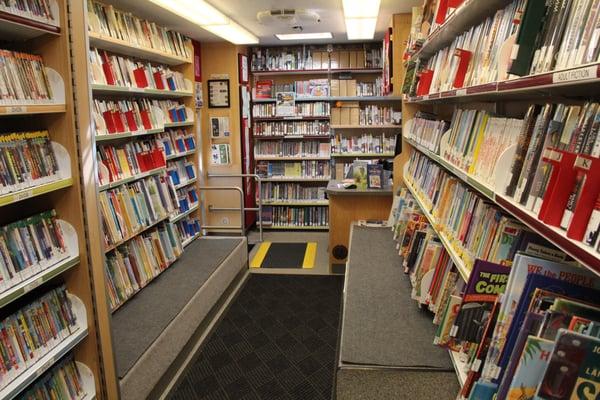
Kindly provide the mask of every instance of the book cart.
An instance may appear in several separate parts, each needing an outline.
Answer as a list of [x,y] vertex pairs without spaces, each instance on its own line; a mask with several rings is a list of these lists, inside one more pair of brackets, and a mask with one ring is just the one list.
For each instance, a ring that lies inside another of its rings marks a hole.
[[[493,170],[485,179],[478,173],[476,165],[461,167],[451,159],[449,148],[450,131],[442,132],[438,145],[432,145],[418,135],[411,134],[416,115],[420,112],[435,113],[436,119],[450,121],[456,108],[485,110],[498,115],[523,117],[530,104],[556,103],[581,104],[597,93],[600,86],[600,65],[596,62],[533,74],[501,79],[471,86],[464,85],[463,77],[472,55],[458,48],[454,55],[458,60],[452,89],[432,93],[429,88],[434,70],[424,69],[420,71],[415,95],[403,94],[403,141],[410,154],[417,152],[425,156],[486,201],[530,228],[589,270],[600,275],[600,254],[595,247],[584,243],[586,227],[599,193],[599,181],[600,165],[597,158],[549,148],[543,149],[542,160],[552,166],[541,209],[532,210],[505,193],[510,177],[511,166],[518,144],[515,140],[497,156]],[[477,25],[512,2],[504,0],[492,1],[466,0],[455,4],[456,8],[437,27],[433,28],[420,47],[403,61],[404,68],[409,70],[417,59],[426,62],[439,51],[450,45],[457,36]],[[440,223],[427,194],[415,182],[407,171],[409,166],[404,167],[404,184],[411,193],[454,263],[457,272],[465,283],[469,280],[472,263],[466,262],[457,239]],[[578,171],[586,177],[568,229],[560,228],[560,217],[567,206],[570,189],[578,176]],[[449,351],[461,386],[466,382],[468,371],[465,360],[457,353]],[[500,63],[505,65],[515,38],[511,36],[499,51]],[[506,70],[497,73],[503,77]]]
[[[97,322],[94,317],[94,304],[80,181],[81,177],[74,112],[69,20],[66,0],[44,1],[45,10],[35,9],[31,2],[23,2],[21,10],[4,5],[0,7],[0,28],[4,62],[16,61],[19,56],[25,64],[41,55],[41,68],[45,69],[45,85],[40,70],[36,76],[28,75],[32,83],[27,87],[22,75],[14,74],[3,78],[22,84],[23,92],[15,98],[8,96],[4,85],[0,111],[2,125],[3,161],[7,162],[12,145],[16,145],[8,169],[4,169],[0,197],[3,255],[0,303],[3,330],[8,333],[18,317],[34,342],[29,342],[30,353],[23,353],[4,341],[2,351],[12,351],[15,358],[2,360],[3,368],[0,374],[0,398],[9,400],[36,390],[44,382],[55,382],[59,374],[73,367],[79,371],[80,399],[94,399],[101,384],[100,361],[97,355]],[[28,313],[46,304],[51,293],[64,293],[67,297],[55,297],[75,318],[68,326],[52,325],[52,335],[43,337],[44,328],[28,319]],[[38,140],[47,140],[51,148],[44,159],[36,158],[41,154]],[[32,93],[47,85],[50,96],[41,98]],[[8,336],[26,335],[13,330]],[[32,240],[13,245],[27,236]],[[7,177],[17,178],[12,183]],[[76,374],[72,368],[68,374]]]
[[[181,36],[177,39],[177,50],[138,44],[133,40],[125,40],[102,28],[96,11],[103,7],[156,24],[157,28],[172,25],[172,21],[159,19],[169,17],[160,13],[140,15],[140,4],[119,2],[101,3],[95,2],[76,2],[72,4],[73,47],[75,70],[77,121],[79,128],[79,145],[83,161],[83,186],[90,240],[90,255],[96,304],[96,316],[102,328],[98,334],[104,377],[105,398],[119,398],[119,385],[112,342],[119,340],[110,329],[112,316],[119,312],[122,306],[177,261],[191,242],[200,236],[200,198],[199,193],[200,153],[199,122],[195,119],[194,52],[191,40]],[[111,236],[106,226],[106,200],[113,194],[136,191],[145,184],[160,206],[153,202],[154,215],[117,236]],[[121,286],[117,271],[107,269],[118,254],[146,239],[156,244],[160,239],[161,245],[150,251],[149,256],[159,263],[130,281],[131,285]],[[128,163],[124,157],[137,158],[138,167],[126,173],[121,168]],[[124,155],[118,152],[137,143],[151,143],[150,147],[142,146]],[[148,104],[145,108],[114,107],[109,105]],[[117,155],[108,161],[97,153]],[[110,106],[98,112],[99,102]],[[127,72],[118,69],[127,64]]]
[[[362,139],[367,147],[367,140],[382,136],[389,140],[400,126],[382,123],[375,125],[359,124],[359,110],[369,106],[390,107],[399,105],[401,98],[388,95],[380,90],[384,70],[381,64],[382,53],[380,43],[371,42],[348,45],[326,45],[254,48],[251,53],[252,95],[252,138],[254,149],[253,157],[256,173],[262,176],[263,214],[263,229],[324,230],[329,229],[328,201],[324,195],[329,179],[336,179],[337,171],[344,171],[344,166],[356,159],[394,158],[394,147],[369,151],[355,151],[341,150],[341,141],[352,143]],[[296,113],[278,117],[276,92],[295,92]],[[379,60],[367,59],[371,51],[379,51]],[[345,108],[348,120],[342,124],[341,115]],[[303,122],[315,125],[311,126],[294,125]],[[279,57],[279,65],[272,60]],[[315,221],[311,215],[311,211],[317,216]],[[307,113],[305,109],[315,111],[319,112]],[[354,115],[350,121],[350,109]]]

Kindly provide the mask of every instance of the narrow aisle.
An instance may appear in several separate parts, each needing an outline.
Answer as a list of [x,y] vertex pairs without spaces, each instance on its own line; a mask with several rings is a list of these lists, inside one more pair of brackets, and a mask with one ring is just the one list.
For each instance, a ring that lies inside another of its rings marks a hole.
[[253,274],[203,347],[197,361],[190,366],[180,384],[173,392],[171,399],[266,399],[280,400],[289,399],[331,399],[343,280],[342,276],[301,276]]

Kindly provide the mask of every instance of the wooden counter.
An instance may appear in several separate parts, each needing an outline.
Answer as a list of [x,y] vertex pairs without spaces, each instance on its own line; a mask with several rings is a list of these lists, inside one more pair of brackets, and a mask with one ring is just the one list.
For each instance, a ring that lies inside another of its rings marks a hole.
[[[346,189],[338,187],[339,181],[331,180],[329,183],[326,191],[329,198],[329,251],[330,269],[335,264],[345,264],[347,257],[350,233],[350,228],[353,222],[370,219],[381,220],[387,220],[388,218],[393,198],[393,192],[392,187],[387,187],[383,189]],[[335,258],[334,253],[341,253],[340,258]]]

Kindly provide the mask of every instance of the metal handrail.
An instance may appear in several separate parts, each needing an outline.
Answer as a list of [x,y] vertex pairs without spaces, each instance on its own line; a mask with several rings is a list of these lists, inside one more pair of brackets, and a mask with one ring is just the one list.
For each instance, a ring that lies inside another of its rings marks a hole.
[[[233,190],[238,192],[240,196],[240,200],[243,204],[244,199],[244,195],[243,191],[240,187],[236,186],[200,186],[198,190],[219,191]],[[237,230],[238,228],[243,236],[245,233],[245,217],[243,209],[240,210],[241,224],[240,226],[209,226],[207,225],[202,228],[206,229],[234,229]]]
[[244,207],[243,190],[236,186],[231,186],[238,189],[242,193],[240,205],[240,208],[232,207],[215,207],[209,206],[209,211],[240,211],[242,221],[241,225],[242,229],[242,234],[245,234],[245,212],[250,211],[258,211],[259,233],[259,239],[261,243],[263,240],[262,207],[262,178],[257,174],[247,174],[241,173],[239,174],[208,174],[208,178],[253,178],[258,184],[257,194],[258,200],[258,207],[248,208]]

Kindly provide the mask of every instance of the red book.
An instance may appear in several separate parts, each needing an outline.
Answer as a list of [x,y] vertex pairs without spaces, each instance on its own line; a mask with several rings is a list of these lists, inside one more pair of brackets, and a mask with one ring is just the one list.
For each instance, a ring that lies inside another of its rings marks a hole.
[[429,94],[429,92],[433,76],[434,71],[426,69],[419,73],[419,81],[417,89],[417,96],[422,96],[428,94]]
[[108,133],[111,134],[116,132],[116,124],[113,117],[113,112],[109,111],[104,111],[103,116],[107,129]]
[[255,93],[256,98],[259,99],[269,99],[273,97],[272,89],[273,85],[273,80],[261,80],[256,82]]
[[113,113],[113,119],[115,123],[116,129],[116,131],[120,133],[125,132],[125,127],[123,122],[124,122],[121,112],[115,111]]
[[162,76],[160,72],[156,72],[152,75],[154,76],[155,84],[157,89],[164,90],[165,88],[163,82]]
[[454,55],[459,58],[459,62],[453,84],[453,88],[462,88],[464,84],[464,81],[466,74],[472,55],[473,54],[469,51],[461,49],[456,49]]
[[129,127],[130,132],[134,132],[138,131],[138,127],[133,114],[133,111],[127,111],[125,114],[126,120]]
[[140,88],[144,88],[148,87],[148,83],[146,74],[144,68],[139,68],[134,70],[134,75],[136,82],[137,87]]
[[145,129],[148,130],[152,129],[152,125],[151,120],[149,114],[147,110],[141,110],[140,113],[142,123]]

